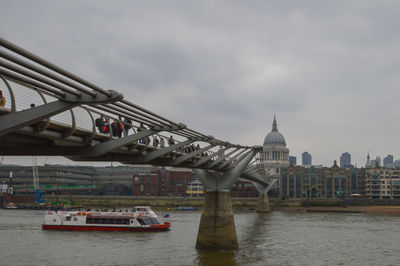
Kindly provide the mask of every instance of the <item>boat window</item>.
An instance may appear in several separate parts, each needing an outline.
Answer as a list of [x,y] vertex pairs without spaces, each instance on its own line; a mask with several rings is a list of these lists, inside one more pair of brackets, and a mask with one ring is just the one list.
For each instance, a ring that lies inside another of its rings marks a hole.
[[95,218],[87,217],[86,222],[88,224],[92,224],[94,219]]
[[156,224],[161,224],[161,222],[156,218],[151,218],[153,219],[153,223]]
[[144,221],[142,220],[144,219],[138,218],[137,220],[141,225],[145,225]]
[[155,224],[159,224],[159,222],[155,219],[151,217],[146,217],[142,218],[142,219],[144,223],[144,224],[148,225]]
[[71,221],[71,216],[66,216],[66,221]]

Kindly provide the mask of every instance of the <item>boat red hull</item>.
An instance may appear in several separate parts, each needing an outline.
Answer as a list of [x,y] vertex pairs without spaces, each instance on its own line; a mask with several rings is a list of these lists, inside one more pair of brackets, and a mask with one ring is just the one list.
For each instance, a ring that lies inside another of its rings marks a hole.
[[42,225],[42,229],[45,230],[56,230],[77,231],[143,231],[162,231],[169,230],[170,226],[170,223],[166,223],[162,225],[152,225],[149,227],[125,227],[103,226],[86,226],[64,225]]

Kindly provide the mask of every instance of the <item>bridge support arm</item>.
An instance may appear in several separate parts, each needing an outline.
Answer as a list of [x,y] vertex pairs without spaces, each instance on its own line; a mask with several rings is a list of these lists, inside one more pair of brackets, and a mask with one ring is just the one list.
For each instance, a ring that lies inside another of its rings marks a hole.
[[56,101],[47,104],[17,112],[10,113],[0,116],[0,136],[5,135],[23,127],[35,124],[47,118],[72,108],[78,105],[77,103],[72,103],[61,101]]
[[241,148],[237,148],[227,154],[223,154],[221,157],[220,155],[218,159],[213,161],[213,162],[209,164],[209,167],[213,167],[219,163],[224,160],[229,156],[238,151]]
[[84,156],[95,157],[100,156],[106,153],[123,146],[129,144],[138,140],[157,133],[160,131],[156,130],[145,130],[139,132],[132,135],[129,135],[125,137],[112,140],[98,144],[87,149],[81,153],[86,155]]
[[149,162],[154,159],[158,157],[162,156],[169,153],[173,151],[189,144],[195,141],[190,139],[170,146],[162,149],[151,152],[143,156],[142,161],[145,162]]
[[208,146],[200,149],[188,154],[180,156],[179,158],[175,159],[172,163],[173,165],[177,165],[196,156],[197,156],[206,151],[210,149],[216,145],[210,145]]
[[206,162],[210,160],[214,157],[222,153],[228,149],[230,148],[228,147],[224,147],[226,148],[223,148],[219,150],[215,153],[214,153],[202,158],[195,163],[194,163],[193,167],[197,167]]

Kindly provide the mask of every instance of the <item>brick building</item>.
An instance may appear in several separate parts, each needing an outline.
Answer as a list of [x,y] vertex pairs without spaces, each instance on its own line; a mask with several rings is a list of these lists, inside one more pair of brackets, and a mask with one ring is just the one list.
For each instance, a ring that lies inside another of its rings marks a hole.
[[258,192],[256,188],[253,183],[245,181],[239,180],[232,186],[232,187],[230,191],[231,197],[249,198],[252,197],[258,197]]
[[161,170],[153,171],[149,174],[137,174],[133,176],[132,185],[132,195],[136,196],[140,195],[153,196],[186,196],[186,188],[192,177],[192,170],[168,170],[164,168],[159,169]]

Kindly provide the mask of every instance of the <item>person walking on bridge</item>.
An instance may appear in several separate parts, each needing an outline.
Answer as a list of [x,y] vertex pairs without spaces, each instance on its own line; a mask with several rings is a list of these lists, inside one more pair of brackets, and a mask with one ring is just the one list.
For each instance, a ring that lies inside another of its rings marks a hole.
[[129,131],[132,127],[132,122],[129,118],[125,118],[124,121],[124,126],[125,136],[128,136],[129,132]]
[[175,142],[172,135],[171,135],[169,139],[168,140],[168,145],[170,146],[175,144]]
[[165,141],[164,137],[160,136],[160,148],[165,148]]
[[0,106],[3,107],[4,107],[6,103],[6,99],[3,95],[3,93],[0,89]]
[[153,140],[153,147],[156,148],[157,148],[159,144],[159,140],[156,135],[155,137],[154,135]]
[[95,120],[95,124],[98,129],[98,130],[100,133],[104,133],[104,117],[102,114],[101,117],[100,117]]
[[[140,123],[140,125],[137,129],[137,132],[140,132],[145,130],[146,129],[144,125],[142,124],[144,123]],[[139,143],[144,144],[145,143],[145,139],[143,138],[139,140]]]

